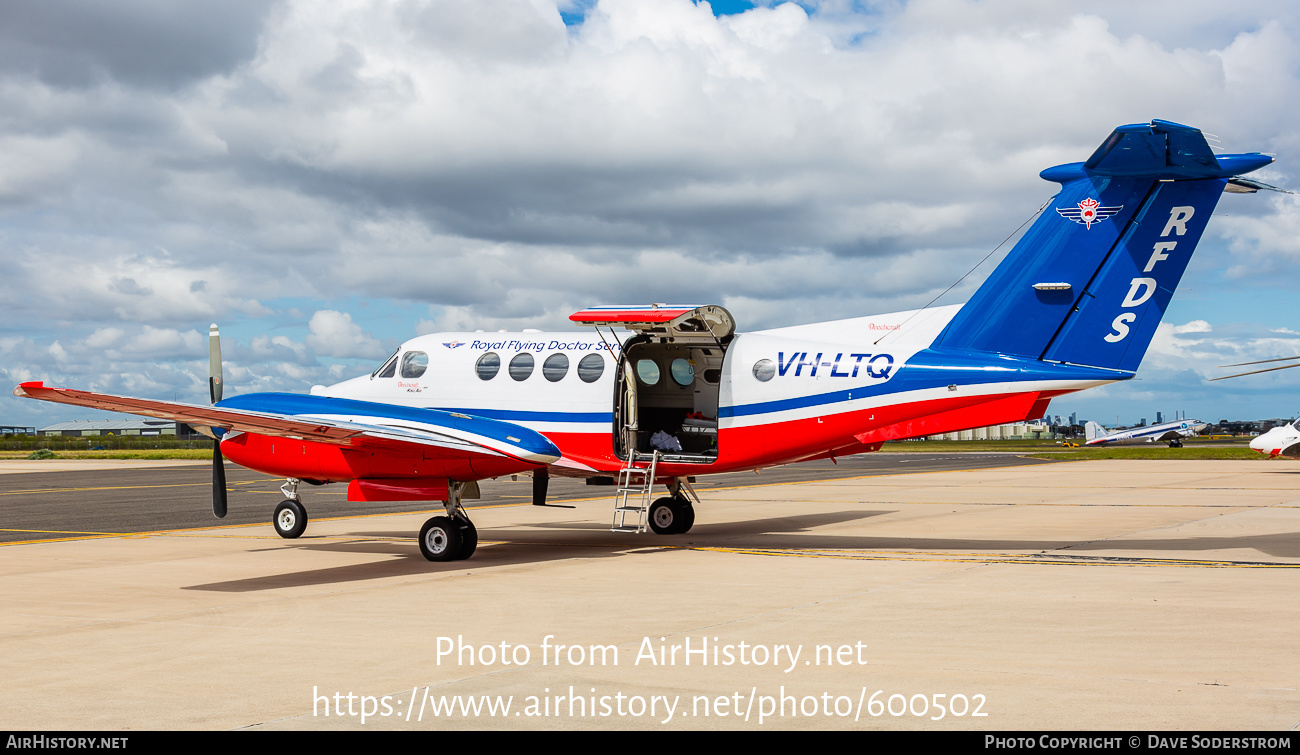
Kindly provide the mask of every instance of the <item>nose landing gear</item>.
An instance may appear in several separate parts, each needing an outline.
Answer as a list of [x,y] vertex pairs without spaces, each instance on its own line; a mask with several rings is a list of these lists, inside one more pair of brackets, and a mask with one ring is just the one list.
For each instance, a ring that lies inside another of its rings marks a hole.
[[308,515],[298,496],[297,489],[300,480],[289,477],[281,488],[281,492],[287,497],[274,510],[272,521],[273,526],[280,537],[288,539],[293,539],[302,535],[308,523]]

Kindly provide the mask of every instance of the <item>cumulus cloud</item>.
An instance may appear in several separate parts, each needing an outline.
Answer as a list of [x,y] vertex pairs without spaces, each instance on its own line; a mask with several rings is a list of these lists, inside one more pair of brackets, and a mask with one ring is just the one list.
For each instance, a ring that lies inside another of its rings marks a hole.
[[314,313],[309,323],[309,332],[305,343],[319,355],[344,358],[352,357],[371,358],[380,358],[386,352],[379,341],[363,331],[360,325],[353,322],[350,314],[331,310],[324,310]]
[[1171,333],[1179,335],[1189,333],[1208,333],[1212,331],[1211,325],[1206,320],[1196,320],[1180,325],[1175,325],[1170,327]]
[[[201,339],[207,322],[239,323],[255,334],[230,345],[232,387],[299,389],[349,372],[338,360],[379,358],[390,343],[425,329],[568,328],[567,314],[595,302],[697,300],[727,304],[746,330],[919,306],[947,288],[1035,210],[1055,189],[1035,176],[1048,165],[1084,159],[1113,126],[1161,116],[1221,134],[1226,149],[1300,153],[1291,104],[1300,96],[1300,10],[1270,2],[1093,3],[1067,7],[1024,0],[920,0],[906,3],[764,2],[744,13],[719,16],[690,0],[337,0],[243,0],[226,4],[54,1],[0,11],[0,244],[0,293],[10,305],[0,339],[17,338],[3,374],[85,376],[67,366],[99,350],[99,384],[176,393],[202,387]],[[1294,290],[1300,211],[1296,198],[1253,196],[1223,202],[1206,241],[1226,248],[1229,261],[1195,274]],[[1207,331],[1161,332],[1171,359],[1181,339],[1209,333],[1245,354],[1265,348],[1207,313]],[[342,302],[404,302],[420,313],[404,321]],[[962,301],[991,266],[985,266],[941,303]],[[1287,184],[1282,162],[1271,182]]]

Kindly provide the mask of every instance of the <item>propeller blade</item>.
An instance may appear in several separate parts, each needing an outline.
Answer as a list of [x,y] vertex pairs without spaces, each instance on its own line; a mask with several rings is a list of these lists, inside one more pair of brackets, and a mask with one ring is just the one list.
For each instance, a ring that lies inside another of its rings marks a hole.
[[1292,365],[1287,365],[1231,375],[1209,379],[1209,381],[1214,381],[1268,372],[1300,367],[1300,364],[1290,364]]
[[225,518],[227,511],[227,496],[223,457],[220,448],[220,439],[214,441],[213,462],[213,492],[212,503],[214,515],[218,518]]
[[210,361],[209,370],[209,381],[211,402],[214,404],[221,400],[222,394],[223,373],[218,325],[214,323],[210,325],[209,342]]
[[1300,359],[1300,356],[1293,356],[1295,357],[1277,358],[1241,363],[1219,366],[1219,368],[1223,368],[1241,366],[1247,366],[1251,365],[1293,360]]

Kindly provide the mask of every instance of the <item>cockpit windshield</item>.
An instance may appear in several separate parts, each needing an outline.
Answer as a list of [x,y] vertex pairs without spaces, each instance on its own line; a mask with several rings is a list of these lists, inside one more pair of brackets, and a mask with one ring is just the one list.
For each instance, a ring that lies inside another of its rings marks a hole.
[[391,354],[384,362],[371,373],[371,380],[377,377],[384,378],[393,377],[395,373],[398,354],[400,353],[400,349]]

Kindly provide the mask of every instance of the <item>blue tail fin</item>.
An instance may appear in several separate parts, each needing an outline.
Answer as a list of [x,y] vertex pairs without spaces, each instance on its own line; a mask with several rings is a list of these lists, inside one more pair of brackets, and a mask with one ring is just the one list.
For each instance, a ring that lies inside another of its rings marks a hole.
[[1088,161],[1043,170],[1042,177],[1063,184],[1059,194],[940,336],[934,347],[1003,354],[1135,372],[1229,177],[1268,165],[1273,159],[1260,154],[1214,155],[1199,130],[1159,120],[1117,128]]

